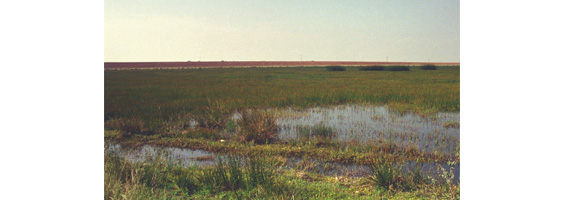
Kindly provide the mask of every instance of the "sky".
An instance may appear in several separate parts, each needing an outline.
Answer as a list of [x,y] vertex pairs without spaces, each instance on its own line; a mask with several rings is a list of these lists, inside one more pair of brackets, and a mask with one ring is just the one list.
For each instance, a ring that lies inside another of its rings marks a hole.
[[312,61],[357,61],[460,62],[460,21],[459,0],[405,0],[401,1],[379,0],[338,1],[334,0],[319,0],[305,1],[285,0],[281,1],[235,0],[228,1],[208,0],[193,1],[189,0],[104,0],[104,62],[195,61]]

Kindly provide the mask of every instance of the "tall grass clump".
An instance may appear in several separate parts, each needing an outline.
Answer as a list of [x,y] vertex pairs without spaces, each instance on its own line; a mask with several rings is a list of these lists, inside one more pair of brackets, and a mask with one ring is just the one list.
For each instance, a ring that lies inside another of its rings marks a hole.
[[420,67],[420,69],[425,70],[437,70],[437,67],[434,65],[424,65]]
[[384,69],[387,71],[410,71],[410,68],[407,66],[389,66]]
[[296,131],[298,135],[299,138],[307,140],[313,139],[324,140],[331,140],[337,136],[337,132],[331,127],[325,125],[321,123],[319,123],[313,126],[308,126],[300,125],[296,127]]
[[448,171],[440,165],[437,165],[437,177],[431,177],[431,184],[424,185],[425,189],[431,192],[433,196],[439,199],[457,199],[460,194],[460,186],[455,183],[454,174],[454,170],[452,166]]
[[341,66],[328,66],[325,68],[329,71],[345,71],[346,69],[345,67]]
[[251,141],[257,144],[264,144],[273,141],[277,138],[278,134],[278,130],[279,126],[277,125],[276,120],[272,113],[266,111],[262,111],[257,109],[253,109],[251,110],[247,110],[240,113],[241,117],[237,122],[237,137],[240,142],[247,142]]
[[105,151],[104,160],[104,199],[150,199],[163,198],[170,199],[184,195],[190,195],[201,188],[195,178],[194,169],[190,168],[185,168],[168,163],[161,155],[150,159],[142,163],[133,163],[129,162],[124,159]]
[[227,159],[227,163],[219,156],[217,162],[212,168],[204,169],[200,177],[200,181],[204,184],[204,189],[209,191],[213,193],[221,191],[226,191],[228,190],[233,191],[238,189],[244,186],[243,168],[241,164],[241,159],[235,156],[228,156]]
[[393,164],[390,160],[386,160],[382,160],[372,161],[369,167],[371,174],[368,178],[373,181],[373,182],[378,189],[383,189],[393,191],[399,191],[397,190],[407,191],[415,189],[426,182],[426,179],[422,176],[421,168],[417,168],[410,174],[406,174],[401,172],[402,166],[397,166]]
[[222,102],[218,101],[213,102],[208,99],[208,105],[204,107],[197,111],[198,112],[195,117],[199,127],[217,129],[223,129],[230,118],[233,110],[227,108]]
[[366,66],[364,67],[359,67],[359,71],[384,71],[385,69],[385,67],[383,66]]
[[252,189],[257,187],[257,186],[261,185],[267,189],[272,189],[273,184],[274,172],[271,164],[267,162],[264,158],[259,158],[253,157],[248,160],[246,167],[246,177],[247,185],[248,189]]
[[369,167],[371,174],[372,175],[368,177],[375,183],[375,185],[381,188],[390,189],[392,189],[398,186],[397,182],[399,175],[400,171],[392,165],[392,163],[384,161],[377,161],[370,164]]
[[217,162],[212,168],[203,169],[202,173],[199,178],[205,189],[211,193],[216,193],[222,191],[236,191],[240,189],[246,189],[251,190],[260,186],[266,189],[273,189],[273,183],[274,173],[272,169],[272,166],[263,159],[254,158],[244,159],[234,156],[228,156],[226,161],[219,156]]

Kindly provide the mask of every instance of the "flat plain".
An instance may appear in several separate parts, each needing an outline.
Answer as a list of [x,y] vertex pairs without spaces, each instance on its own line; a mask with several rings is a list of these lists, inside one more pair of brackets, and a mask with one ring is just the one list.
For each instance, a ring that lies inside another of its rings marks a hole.
[[[363,67],[376,63],[352,63],[342,68],[303,66],[304,62],[286,63],[288,67],[260,68],[268,65],[243,63],[240,67],[221,67],[221,63],[212,67],[192,67],[185,69],[187,63],[198,63],[193,61],[169,66],[146,65],[128,68],[149,68],[153,70],[106,70],[104,79],[105,199],[111,199],[124,195],[135,198],[197,199],[201,198],[266,199],[305,199],[309,198],[336,199],[350,198],[369,199],[459,199],[459,129],[459,66],[453,66],[421,67],[422,63],[405,65],[407,70],[393,70],[404,63],[396,63],[372,70]],[[105,63],[105,69],[126,67]],[[325,63],[329,66],[337,63]]]

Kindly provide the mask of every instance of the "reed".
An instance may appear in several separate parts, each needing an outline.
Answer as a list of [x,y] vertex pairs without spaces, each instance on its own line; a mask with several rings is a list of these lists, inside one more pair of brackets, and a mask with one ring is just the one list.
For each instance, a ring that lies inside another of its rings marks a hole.
[[277,139],[278,131],[278,126],[274,117],[272,113],[256,109],[247,110],[240,113],[241,117],[237,122],[238,128],[237,136],[240,142],[246,142],[250,141],[257,144],[263,144],[273,142]]

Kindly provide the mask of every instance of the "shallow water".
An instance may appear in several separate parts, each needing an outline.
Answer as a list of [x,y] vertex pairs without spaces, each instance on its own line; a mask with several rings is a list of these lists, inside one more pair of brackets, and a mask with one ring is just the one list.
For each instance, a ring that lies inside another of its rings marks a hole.
[[163,148],[146,145],[136,148],[125,148],[118,144],[108,144],[106,152],[114,154],[119,157],[131,162],[139,162],[143,161],[160,156],[166,159],[170,162],[179,164],[186,167],[195,165],[198,166],[209,166],[215,164],[216,160],[215,154],[206,151],[198,150],[184,149],[169,147]]
[[[137,162],[146,161],[160,156],[168,161],[172,163],[177,163],[184,167],[197,166],[210,166],[216,164],[218,155],[207,151],[184,149],[169,147],[155,147],[148,145],[136,148],[125,148],[118,144],[108,144],[105,152],[114,154],[131,162]],[[370,175],[370,171],[368,166],[352,164],[345,164],[320,161],[316,159],[305,159],[293,157],[287,159],[282,168],[302,170],[328,176],[336,176],[361,177]],[[444,169],[448,170],[451,168],[445,163],[426,163],[406,162],[402,168],[402,172],[413,172],[417,165],[421,166],[423,174],[436,177],[438,174],[437,165],[440,164]],[[455,176],[454,180],[459,180],[460,164],[455,164],[453,171]],[[219,155],[223,159],[227,159],[227,155]]]
[[289,109],[278,111],[283,114],[278,114],[277,123],[280,127],[279,134],[279,138],[285,140],[298,138],[297,127],[302,126],[314,126],[318,124],[333,128],[337,133],[336,139],[339,141],[355,141],[361,143],[378,141],[376,140],[390,141],[403,146],[414,145],[423,150],[429,151],[433,150],[446,151],[454,151],[459,142],[460,132],[460,127],[444,127],[444,125],[452,121],[459,125],[460,117],[459,113],[446,113],[442,112],[438,113],[432,117],[423,117],[411,114],[407,114],[401,115],[388,109],[384,106],[372,106],[345,105],[329,108],[313,108],[305,110],[297,110]]
[[[328,176],[338,176],[361,177],[371,175],[371,172],[369,167],[365,165],[349,164],[345,164],[319,161],[315,159],[310,159],[306,160],[299,158],[289,158],[287,164],[283,167],[298,169],[317,173]],[[411,161],[413,162],[406,162],[401,165],[396,164],[396,167],[402,167],[401,171],[404,173],[413,173],[417,167],[419,167],[423,176],[431,176],[434,178],[443,180],[443,178],[439,177],[441,170],[438,169],[439,165],[448,172],[452,171],[454,176],[454,182],[459,184],[460,172],[460,164],[458,163],[451,166],[446,163],[434,163],[436,162],[419,163]]]

